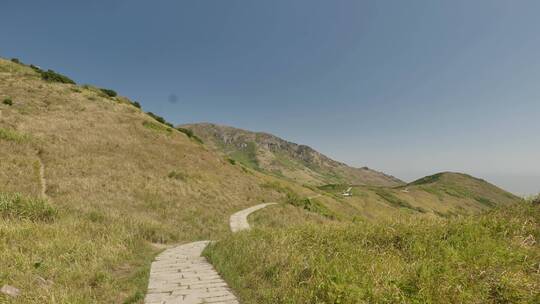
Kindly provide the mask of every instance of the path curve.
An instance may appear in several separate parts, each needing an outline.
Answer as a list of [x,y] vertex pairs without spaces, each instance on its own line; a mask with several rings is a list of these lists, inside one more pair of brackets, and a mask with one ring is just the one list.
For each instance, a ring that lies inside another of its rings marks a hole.
[[244,230],[249,230],[250,228],[247,218],[250,214],[256,211],[266,207],[270,205],[274,205],[277,203],[263,203],[265,204],[260,204],[240,211],[233,214],[230,218],[230,228],[233,233]]
[[[210,241],[198,241],[167,249],[157,256],[151,266],[148,290],[144,303],[149,304],[201,304],[205,303],[222,304],[239,304],[238,300],[231,290],[213,267],[201,254]],[[240,211],[230,216],[230,228],[233,233],[250,228],[247,219],[248,215],[252,213],[275,203],[260,204]]]

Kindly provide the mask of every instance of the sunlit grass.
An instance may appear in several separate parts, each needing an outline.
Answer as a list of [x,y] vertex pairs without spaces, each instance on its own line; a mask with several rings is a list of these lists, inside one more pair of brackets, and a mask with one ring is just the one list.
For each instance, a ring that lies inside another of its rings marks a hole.
[[483,215],[446,220],[434,219],[394,221],[386,224],[371,224],[367,223],[312,225],[294,226],[287,229],[259,229],[231,236],[211,246],[205,253],[225,278],[239,294],[244,303],[537,303],[540,299],[540,246],[534,242],[540,239],[540,207],[524,204],[504,210],[496,210]]

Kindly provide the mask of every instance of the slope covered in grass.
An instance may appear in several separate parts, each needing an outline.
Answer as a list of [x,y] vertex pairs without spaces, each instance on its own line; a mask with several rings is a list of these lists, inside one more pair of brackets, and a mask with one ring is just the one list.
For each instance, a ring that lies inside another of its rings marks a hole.
[[494,210],[485,214],[448,220],[408,218],[380,224],[362,223],[293,226],[285,229],[259,229],[230,236],[208,248],[205,253],[232,287],[237,291],[243,303],[538,303],[540,296],[540,206],[522,203],[508,208]]
[[[273,189],[260,186],[273,178],[231,163],[208,149],[198,141],[160,121],[160,117],[147,115],[127,98],[112,96],[97,88],[58,81],[61,77],[45,77],[36,68],[0,59],[0,100],[10,99],[10,103],[0,103],[0,259],[0,285],[9,284],[22,290],[17,303],[64,303],[118,303],[139,297],[145,292],[146,278],[144,274],[149,261],[163,245],[205,239],[216,239],[228,233],[228,214],[257,203],[274,200],[282,195]],[[52,206],[55,215],[46,221],[34,216],[31,210]],[[54,283],[41,286],[42,279]]]
[[[363,216],[376,220],[394,215],[396,210],[411,213],[419,213],[429,216],[435,215],[445,217],[482,212],[498,206],[502,206],[520,202],[522,199],[485,181],[466,174],[447,172],[444,172],[429,176],[403,186],[394,187],[352,186],[344,184],[335,184],[322,186],[318,188],[337,200],[354,206]],[[344,197],[340,194],[350,187],[352,188],[352,197]]]
[[395,186],[404,184],[399,179],[365,167],[355,168],[329,158],[308,146],[289,142],[271,134],[260,132],[253,132],[236,128],[206,123],[182,125],[182,127],[191,130],[205,141],[212,145],[216,150],[226,154],[233,159],[254,169],[282,178],[294,181],[302,184],[317,185],[332,183],[345,183],[387,186]]

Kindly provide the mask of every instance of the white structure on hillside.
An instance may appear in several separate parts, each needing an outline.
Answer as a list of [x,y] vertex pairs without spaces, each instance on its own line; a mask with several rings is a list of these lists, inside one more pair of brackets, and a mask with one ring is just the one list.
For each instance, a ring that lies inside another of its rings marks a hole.
[[342,193],[342,195],[348,197],[352,196],[352,192],[350,191],[352,191],[352,187],[349,187],[347,190]]

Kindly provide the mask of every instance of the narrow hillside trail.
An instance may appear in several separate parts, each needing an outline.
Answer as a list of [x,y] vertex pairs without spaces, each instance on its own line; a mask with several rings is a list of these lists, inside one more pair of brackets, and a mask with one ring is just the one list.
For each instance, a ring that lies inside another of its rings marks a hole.
[[39,156],[39,152],[37,156],[39,164],[39,170],[40,188],[40,194],[41,198],[46,199],[47,197],[46,191],[47,189],[47,182],[45,176],[45,167],[40,155]]
[[266,204],[261,204],[245,209],[233,214],[230,218],[230,228],[233,233],[243,230],[247,230],[251,228],[250,227],[247,218],[250,214],[267,206],[277,204],[275,203],[264,203]]
[[[201,254],[210,241],[197,241],[165,250],[157,256],[151,267],[148,289],[144,304],[200,304],[204,303],[223,304],[239,304],[238,300],[226,283],[219,275],[214,268]],[[230,218],[230,228],[233,233],[238,231],[251,229],[246,218],[252,213],[275,203],[266,203],[250,207],[233,214]]]

